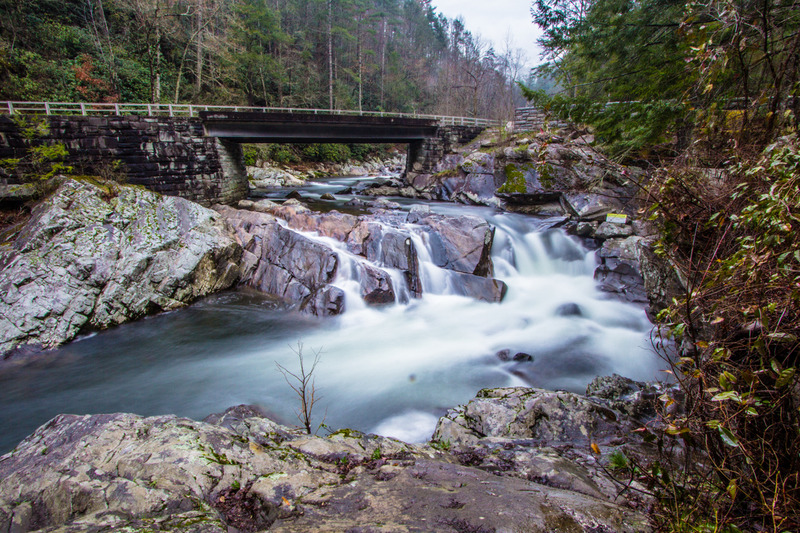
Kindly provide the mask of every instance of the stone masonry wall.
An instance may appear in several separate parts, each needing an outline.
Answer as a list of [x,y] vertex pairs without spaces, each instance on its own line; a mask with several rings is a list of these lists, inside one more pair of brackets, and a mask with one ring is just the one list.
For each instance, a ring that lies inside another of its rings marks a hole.
[[[8,116],[0,116],[0,159],[25,157],[30,147],[42,143],[63,143],[70,154],[65,162],[74,167],[76,173],[104,175],[118,161],[127,183],[142,185],[151,190],[167,195],[180,196],[205,205],[236,202],[247,195],[247,179],[241,162],[241,148],[238,144],[204,136],[203,125],[199,119],[127,116],[73,117],[54,116],[30,119],[48,121],[50,131],[45,135],[28,140],[23,137],[18,124]],[[0,171],[0,184],[20,183],[20,177]]]
[[541,129],[546,125],[553,127],[566,127],[566,122],[552,120],[545,111],[534,107],[527,107],[525,108],[517,108],[515,111],[514,130],[518,132],[523,131],[537,131]]
[[469,142],[479,135],[484,128],[469,126],[449,126],[439,128],[436,136],[410,144],[407,160],[407,174],[429,173],[442,158],[456,146]]

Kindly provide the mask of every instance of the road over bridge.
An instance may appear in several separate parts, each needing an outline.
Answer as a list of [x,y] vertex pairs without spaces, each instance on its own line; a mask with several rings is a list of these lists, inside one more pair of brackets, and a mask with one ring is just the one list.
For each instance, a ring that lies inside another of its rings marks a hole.
[[[236,202],[247,195],[247,180],[242,158],[241,143],[260,142],[316,143],[321,142],[354,143],[409,143],[408,171],[427,173],[453,145],[469,141],[493,122],[485,119],[357,111],[157,104],[16,102],[0,102],[0,159],[20,159],[24,170],[32,147],[44,144],[62,143],[68,150],[65,162],[81,173],[103,173],[116,165],[124,169],[129,183],[143,185],[158,192],[185,197],[204,204]],[[0,169],[0,184],[5,185],[21,182],[20,174]]]

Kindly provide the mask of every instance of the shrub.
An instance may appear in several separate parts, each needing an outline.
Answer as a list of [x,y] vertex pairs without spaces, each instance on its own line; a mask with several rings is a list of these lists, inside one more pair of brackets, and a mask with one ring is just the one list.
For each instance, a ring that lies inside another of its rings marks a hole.
[[[656,218],[662,220],[662,250],[682,266],[689,286],[684,297],[659,315],[682,346],[675,359],[676,375],[686,399],[684,410],[672,410],[673,399],[663,397],[665,430],[684,444],[689,478],[699,485],[684,484],[670,504],[686,523],[706,521],[712,512],[716,525],[780,531],[800,528],[800,376],[797,370],[800,347],[800,253],[795,235],[800,231],[800,142],[795,134],[770,146],[759,156],[732,167],[728,175],[716,176],[685,169],[672,169],[659,176],[652,191]],[[676,494],[674,479],[660,485]]]

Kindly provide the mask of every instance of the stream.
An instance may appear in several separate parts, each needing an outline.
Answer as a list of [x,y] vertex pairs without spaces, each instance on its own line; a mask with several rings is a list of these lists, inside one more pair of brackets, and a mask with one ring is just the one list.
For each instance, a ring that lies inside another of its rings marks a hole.
[[[430,203],[435,213],[480,215],[497,228],[492,252],[496,276],[509,286],[503,303],[488,303],[456,295],[445,272],[420,257],[424,297],[381,307],[366,307],[344,277],[336,282],[346,293],[347,312],[335,318],[317,319],[291,311],[252,289],[236,289],[207,297],[189,307],[86,336],[23,364],[7,366],[0,371],[0,453],[5,453],[37,427],[59,413],[134,412],[141,415],[172,414],[198,419],[240,403],[258,405],[280,423],[299,425],[295,411],[299,403],[275,363],[295,371],[301,349],[308,363],[319,353],[319,363],[314,373],[318,401],[313,413],[314,422],[334,429],[348,427],[416,442],[427,440],[444,411],[470,399],[484,387],[530,386],[581,392],[595,376],[616,373],[637,380],[657,379],[664,364],[650,346],[650,325],[643,308],[614,300],[597,289],[594,279],[595,254],[546,220],[476,207]],[[337,203],[318,201],[320,194],[337,192],[366,178],[320,179],[300,191],[312,206],[340,207],[353,196],[337,195]],[[399,200],[405,209],[416,202]]]

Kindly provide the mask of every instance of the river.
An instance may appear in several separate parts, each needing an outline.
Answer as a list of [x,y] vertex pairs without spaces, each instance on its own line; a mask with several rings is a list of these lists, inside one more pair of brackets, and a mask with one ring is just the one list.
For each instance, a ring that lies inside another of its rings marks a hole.
[[[8,450],[57,413],[134,412],[143,415],[172,413],[197,419],[239,403],[258,404],[279,422],[296,425],[297,399],[276,367],[276,362],[294,371],[300,345],[307,361],[321,354],[314,376],[319,399],[313,414],[315,427],[322,424],[329,428],[349,427],[417,442],[429,439],[438,418],[449,408],[469,400],[483,387],[531,386],[582,392],[594,376],[616,373],[638,380],[656,379],[665,365],[650,347],[651,326],[642,307],[616,301],[598,290],[593,279],[594,253],[560,230],[549,229],[550,221],[483,208],[432,203],[435,212],[483,215],[497,229],[493,251],[495,275],[509,286],[503,303],[486,303],[453,294],[446,273],[422,261],[424,297],[379,308],[362,305],[344,277],[338,281],[347,293],[347,311],[337,318],[315,319],[291,312],[255,291],[239,289],[216,294],[182,310],[166,313],[84,337],[25,364],[4,367],[0,374],[0,454]],[[302,190],[312,201],[325,192],[335,192],[364,178],[321,179]]]

